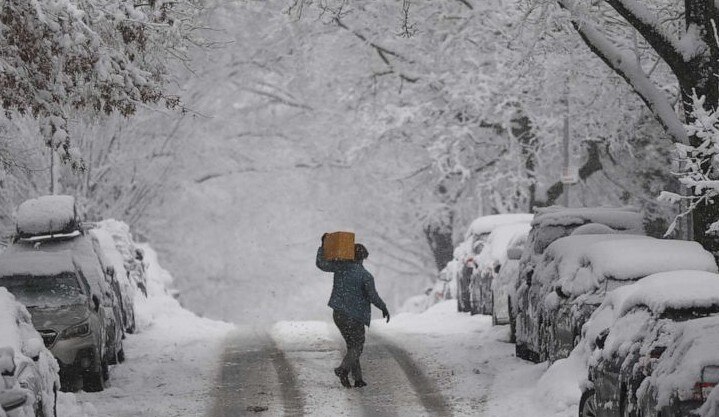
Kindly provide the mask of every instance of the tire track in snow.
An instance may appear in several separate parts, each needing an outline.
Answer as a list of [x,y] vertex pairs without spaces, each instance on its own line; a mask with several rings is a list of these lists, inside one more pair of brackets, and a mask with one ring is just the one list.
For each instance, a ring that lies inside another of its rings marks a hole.
[[452,415],[449,405],[432,379],[426,376],[422,370],[406,351],[385,339],[379,336],[374,336],[381,341],[382,345],[392,356],[394,360],[398,363],[411,385],[426,411],[432,416],[443,417],[449,417]]
[[210,416],[215,417],[255,416],[264,411],[273,416],[281,415],[292,417],[304,415],[304,399],[301,392],[297,389],[297,381],[294,373],[283,352],[277,348],[267,333],[256,329],[245,329],[237,332],[228,338],[222,359],[218,385],[215,392],[215,403]]
[[[424,374],[419,365],[402,349],[398,347],[376,333],[368,331],[362,361],[363,373],[368,386],[359,390],[350,391],[351,396],[358,396],[362,407],[362,413],[364,417],[422,416],[451,417],[450,408],[434,382]],[[335,340],[342,352],[344,342],[337,332]]]

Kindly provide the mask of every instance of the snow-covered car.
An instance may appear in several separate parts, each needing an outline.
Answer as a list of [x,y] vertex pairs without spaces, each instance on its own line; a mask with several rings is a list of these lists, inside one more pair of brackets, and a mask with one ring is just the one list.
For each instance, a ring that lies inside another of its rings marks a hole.
[[122,257],[124,268],[131,285],[140,290],[143,294],[147,295],[147,286],[146,269],[144,261],[144,254],[141,248],[137,246],[130,231],[129,227],[126,223],[112,219],[106,219],[96,224],[97,228],[109,234],[115,244],[116,249]]
[[513,291],[510,291],[510,310],[512,326],[512,339],[517,340],[516,349],[517,356],[529,360],[538,360],[538,353],[529,348],[533,342],[528,338],[538,338],[537,329],[539,317],[535,317],[537,300],[531,296],[538,293],[537,289],[530,291],[536,267],[548,246],[559,239],[570,235],[599,234],[617,234],[644,235],[643,218],[634,208],[576,208],[550,207],[539,210],[532,221],[532,226],[519,263],[519,278]]
[[716,417],[719,380],[719,274],[698,271],[671,271],[652,275],[634,284],[622,287],[610,293],[588,322],[585,331],[585,339],[581,347],[588,357],[588,379],[580,403],[579,416],[655,416],[688,417],[693,416]]
[[42,337],[33,327],[28,310],[5,288],[0,287],[0,404],[10,417],[19,416],[56,417],[56,397],[59,386],[58,365],[49,350],[44,346]]
[[[109,376],[108,365],[123,354],[121,315],[118,302],[106,278],[90,238],[79,230],[67,235],[44,236],[17,240],[0,255],[4,279],[13,278],[18,286],[24,285],[31,299],[23,301],[31,311],[36,328],[43,336],[46,343],[60,363],[64,389],[72,387],[77,377],[81,377],[85,391],[99,391],[104,389],[104,383]],[[22,277],[32,277],[33,284],[23,283]]]
[[[543,309],[540,313],[543,318],[539,333],[542,338],[540,349],[548,354],[543,358],[552,361],[566,357],[576,345],[580,338],[582,326],[604,299],[608,291],[638,281],[651,274],[679,270],[694,270],[714,273],[718,271],[713,255],[696,242],[657,239],[644,237],[639,239],[605,240],[590,245],[582,257],[559,266],[561,274],[537,277],[541,279],[550,278],[554,282],[545,282],[545,289],[555,289],[544,296]],[[569,245],[576,245],[576,237],[568,237]]]
[[119,252],[111,235],[104,229],[95,228],[90,231],[97,254],[103,268],[106,272],[115,295],[118,300],[121,311],[123,327],[127,333],[134,333],[136,327],[134,301],[136,286],[131,283],[130,275],[125,268],[123,255]]
[[492,321],[494,325],[502,325],[511,324],[510,306],[509,303],[511,291],[515,288],[519,273],[519,261],[525,244],[527,239],[527,233],[520,232],[512,236],[507,246],[505,258],[500,267],[498,273],[492,282]]
[[[511,243],[519,239],[525,239],[530,229],[529,221],[496,227],[488,236],[481,252],[474,259],[474,268],[470,284],[470,300],[473,307],[472,311],[482,314],[494,316],[494,297],[493,284],[502,266],[507,260],[507,250]],[[506,293],[503,286],[498,286],[498,291],[502,290],[503,294],[498,296],[499,303],[506,305]]]
[[456,281],[456,295],[459,312],[471,312],[475,314],[479,312],[479,303],[472,303],[472,290],[471,285],[476,267],[475,259],[482,251],[487,239],[492,231],[499,226],[521,223],[529,223],[534,215],[518,213],[516,214],[506,214],[483,216],[474,220],[466,232],[464,241],[455,248],[453,264],[454,277],[451,278]]

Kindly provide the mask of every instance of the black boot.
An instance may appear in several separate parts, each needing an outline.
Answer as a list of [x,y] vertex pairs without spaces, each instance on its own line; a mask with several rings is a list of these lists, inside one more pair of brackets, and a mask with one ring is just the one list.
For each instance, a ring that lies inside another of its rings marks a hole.
[[351,385],[348,376],[348,371],[344,370],[340,367],[334,369],[334,371],[335,375],[339,377],[341,384],[346,388],[351,388]]
[[368,385],[367,384],[367,383],[362,380],[356,380],[354,385],[356,388],[360,388]]

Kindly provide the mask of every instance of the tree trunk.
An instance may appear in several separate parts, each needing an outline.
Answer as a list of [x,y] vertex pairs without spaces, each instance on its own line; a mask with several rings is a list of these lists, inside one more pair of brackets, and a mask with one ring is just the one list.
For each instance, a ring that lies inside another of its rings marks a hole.
[[424,227],[425,236],[432,252],[437,270],[440,271],[445,268],[448,263],[453,259],[454,246],[452,237],[453,233],[453,220],[454,216],[451,212],[446,215],[429,221]]
[[[687,123],[694,122],[692,96],[705,97],[704,106],[706,111],[716,111],[719,107],[719,79],[716,75],[719,71],[719,37],[713,24],[719,24],[719,15],[715,2],[703,0],[685,0],[686,24],[687,28],[694,27],[700,29],[700,36],[709,49],[708,53],[703,54],[690,61],[691,71],[676,74],[680,84],[684,111]],[[707,230],[711,224],[719,220],[719,207],[714,204],[701,204],[693,211],[693,229],[694,239],[716,255],[719,251],[719,237],[706,234]],[[692,146],[700,146],[704,140],[696,136],[690,136],[689,141]]]

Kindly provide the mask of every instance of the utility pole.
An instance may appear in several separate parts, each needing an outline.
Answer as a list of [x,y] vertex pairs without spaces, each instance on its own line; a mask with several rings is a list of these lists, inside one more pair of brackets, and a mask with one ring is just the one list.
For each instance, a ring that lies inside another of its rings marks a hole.
[[569,178],[572,174],[570,171],[569,148],[569,113],[568,115],[569,107],[567,103],[567,111],[564,116],[563,137],[563,190],[564,206],[569,208],[570,202],[569,192],[571,183],[571,178]]

